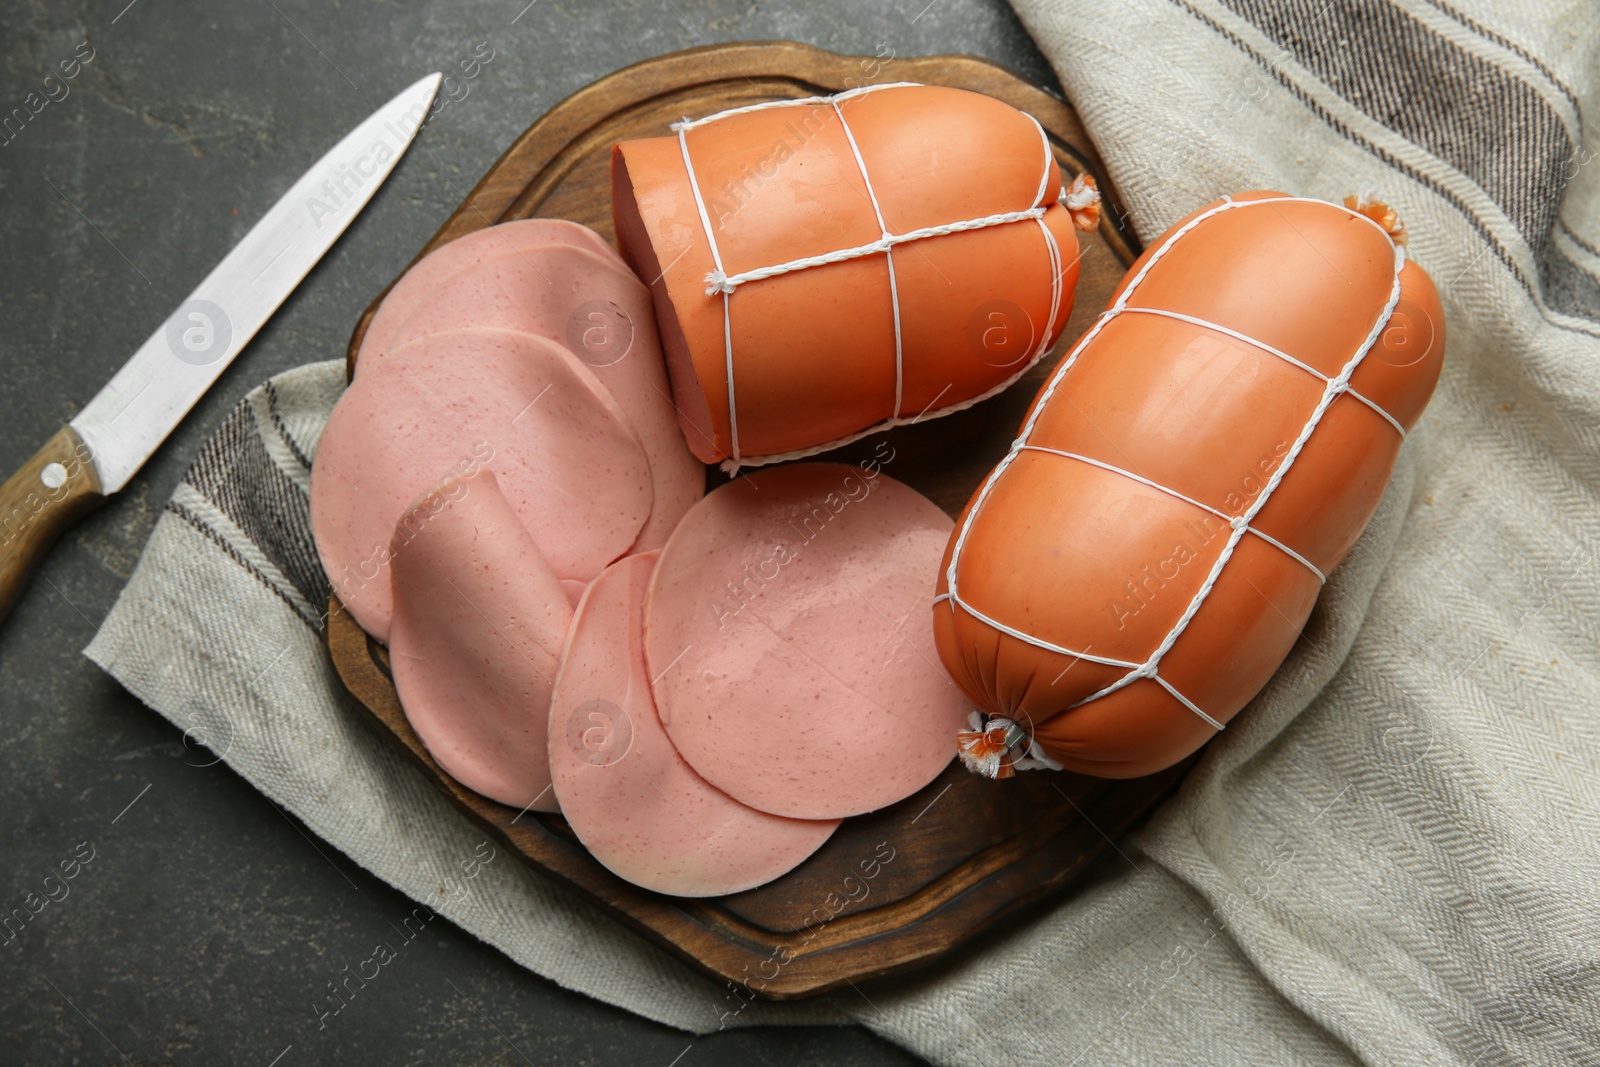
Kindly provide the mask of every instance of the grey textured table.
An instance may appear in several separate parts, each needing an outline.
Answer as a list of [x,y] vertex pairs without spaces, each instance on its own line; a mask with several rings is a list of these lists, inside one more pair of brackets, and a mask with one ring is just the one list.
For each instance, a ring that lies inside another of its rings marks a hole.
[[[438,919],[412,955],[321,1029],[313,1005],[410,904],[322,843],[79,655],[117,596],[179,475],[217,423],[251,386],[284,368],[340,355],[357,315],[424,242],[510,141],[550,105],[593,79],[648,56],[719,40],[795,38],[848,54],[987,54],[1043,85],[1055,79],[1001,0],[909,0],[877,4],[674,0],[313,3],[308,0],[6,2],[0,12],[0,117],[22,107],[0,142],[0,463],[8,474],[76,411],[305,167],[399,88],[430,71],[472,69],[362,216],[124,493],[66,535],[0,632],[0,916],[24,905],[46,874],[85,840],[94,850],[64,899],[47,905],[0,948],[0,1064],[115,1063],[388,1063],[868,1064],[914,1062],[862,1029],[738,1030],[697,1040],[555,987]],[[44,80],[66,60],[77,76]]]

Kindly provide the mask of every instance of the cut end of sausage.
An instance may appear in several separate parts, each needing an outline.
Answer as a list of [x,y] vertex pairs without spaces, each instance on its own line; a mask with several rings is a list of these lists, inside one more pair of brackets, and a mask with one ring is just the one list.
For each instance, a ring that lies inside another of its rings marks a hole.
[[[667,290],[666,273],[679,262],[662,263],[647,231],[629,170],[628,159],[630,152],[655,157],[661,148],[657,142],[628,142],[615,146],[612,153],[613,216],[619,249],[625,262],[648,285],[654,305],[660,341],[664,355],[681,432],[691,452],[703,464],[719,463],[728,453],[717,442],[710,412],[680,323]],[[654,166],[670,165],[667,161],[650,159]]]

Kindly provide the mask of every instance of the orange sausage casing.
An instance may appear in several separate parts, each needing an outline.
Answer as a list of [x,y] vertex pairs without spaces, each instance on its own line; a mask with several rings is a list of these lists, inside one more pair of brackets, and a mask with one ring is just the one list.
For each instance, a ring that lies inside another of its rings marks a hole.
[[1363,210],[1271,192],[1252,192],[1213,203],[1177,223],[1135,262],[1103,314],[1046,381],[1011,450],[970,500],[948,545],[933,611],[938,651],[953,677],[982,709],[1020,724],[1047,755],[1071,771],[1130,778],[1163,769],[1195,751],[1260,690],[1293,646],[1329,571],[1345,556],[1376,508],[1406,430],[1416,423],[1438,379],[1444,347],[1443,320],[1434,286],[1380,222],[1382,205]]
[[702,461],[752,465],[816,452],[900,421],[950,412],[1005,387],[1047,351],[1069,316],[1079,266],[1074,214],[1060,200],[1062,178],[1046,135],[1032,117],[984,95],[939,86],[873,86],[827,98],[774,102],[676,125],[676,136],[625,141],[612,152],[613,207],[620,252],[652,288],[681,425],[691,449]]

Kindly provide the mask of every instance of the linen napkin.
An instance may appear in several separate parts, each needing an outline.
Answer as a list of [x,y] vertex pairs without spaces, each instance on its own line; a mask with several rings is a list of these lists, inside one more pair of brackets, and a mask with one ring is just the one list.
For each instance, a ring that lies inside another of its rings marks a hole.
[[1145,241],[1220,193],[1264,187],[1335,200],[1368,186],[1407,222],[1411,254],[1442,292],[1448,337],[1445,375],[1371,530],[1332,578],[1300,644],[1263,694],[1214,742],[1177,797],[1126,844],[1123,872],[990,951],[894,995],[879,994],[863,1020],[940,1063],[1288,1063],[1571,1064],[1600,1062],[1600,371],[1600,127],[1594,124],[1600,9],[1591,3],[1464,0],[1015,0],[1014,5],[1078,109]]

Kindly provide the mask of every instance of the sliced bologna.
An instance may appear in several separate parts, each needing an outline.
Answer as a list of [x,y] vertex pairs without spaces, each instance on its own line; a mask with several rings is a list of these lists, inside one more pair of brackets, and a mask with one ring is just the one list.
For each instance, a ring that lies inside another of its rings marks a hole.
[[678,754],[662,727],[651,694],[641,632],[646,594],[658,552],[630,556],[609,568],[589,588],[579,608],[563,657],[551,709],[548,740],[552,778],[562,813],[592,854],[618,876],[653,891],[688,897],[723,895],[752,888],[785,874],[821,846],[839,821],[790,819],[755,811],[707,783]]
[[509,806],[555,811],[546,747],[548,710],[560,655],[573,611],[557,577],[501,492],[493,472],[483,471],[467,478],[450,480],[407,512],[396,528],[392,566],[394,608],[389,644],[394,682],[408,721],[441,767],[466,787]]
[[473,329],[436,335],[396,349],[361,375],[337,404],[320,441],[312,475],[311,518],[319,553],[335,592],[366,631],[387,642],[391,604],[388,567],[395,524],[415,500],[448,478],[493,469],[502,493],[560,579],[588,581],[631,546],[653,502],[648,465],[637,438],[625,425],[622,412],[590,372],[565,350],[544,339],[501,331]]
[[509,253],[520,253],[553,244],[582,248],[611,259],[622,267],[621,259],[594,230],[571,221],[550,219],[532,219],[500,224],[470,233],[435,249],[412,265],[390,289],[362,338],[358,368],[368,354],[398,347],[400,328],[408,317],[444,280],[482,260]]
[[738,800],[765,811],[800,818],[834,818],[875,810],[911,794],[935,777],[955,754],[950,731],[960,728],[969,706],[938,665],[926,607],[951,520],[926,498],[881,473],[836,464],[795,464],[757,473],[718,488],[690,511],[665,547],[650,590],[646,619],[646,650],[661,718],[681,754],[703,777]]
[[[487,256],[442,280],[420,299],[394,337],[396,346],[427,335],[470,326],[506,329],[545,337],[566,347],[591,369],[617,402],[645,448],[651,470],[655,504],[634,548],[635,552],[661,547],[686,510],[704,495],[706,470],[688,449],[679,427],[657,333],[650,291],[613,253],[599,254],[587,247],[552,245]],[[382,350],[364,342],[359,366],[383,358]]]

